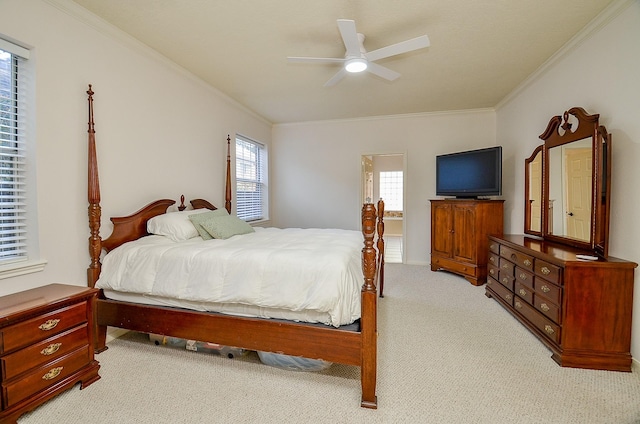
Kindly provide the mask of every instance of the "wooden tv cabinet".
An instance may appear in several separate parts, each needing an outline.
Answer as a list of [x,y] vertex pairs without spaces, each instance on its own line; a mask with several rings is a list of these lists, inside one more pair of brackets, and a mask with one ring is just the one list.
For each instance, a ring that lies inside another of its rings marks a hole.
[[546,345],[552,352],[552,358],[561,366],[568,367],[630,372],[632,359],[630,349],[633,300],[634,273],[637,263],[610,257],[592,261],[577,259],[576,254],[592,254],[589,252],[568,246],[521,235],[505,235],[501,237],[489,237],[489,277],[486,287],[486,296],[497,301]]
[[460,274],[472,284],[478,286],[486,283],[488,254],[487,235],[501,235],[503,231],[503,208],[504,200],[450,199],[442,200],[431,200],[431,270],[436,271],[441,269]]

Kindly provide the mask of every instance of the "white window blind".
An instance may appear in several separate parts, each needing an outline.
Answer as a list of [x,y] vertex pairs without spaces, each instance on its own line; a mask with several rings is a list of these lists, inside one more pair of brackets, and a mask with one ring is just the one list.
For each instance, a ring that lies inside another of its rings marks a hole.
[[403,171],[384,171],[379,173],[380,196],[383,200],[385,204],[385,209],[391,211],[403,211]]
[[267,156],[265,146],[259,143],[241,136],[236,136],[236,143],[235,147],[236,159],[236,202],[237,216],[241,219],[247,221],[253,221],[262,219],[266,219],[266,212],[267,190],[266,182],[267,170]]
[[21,71],[26,59],[18,55],[27,56],[29,51],[1,39],[0,50],[0,265],[14,261],[27,259],[26,175],[26,119],[25,112],[28,86],[25,75]]

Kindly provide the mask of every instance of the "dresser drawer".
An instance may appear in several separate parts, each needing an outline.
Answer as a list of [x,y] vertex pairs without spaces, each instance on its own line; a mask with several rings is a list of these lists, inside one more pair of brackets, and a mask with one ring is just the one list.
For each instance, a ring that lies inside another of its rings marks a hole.
[[559,307],[543,297],[538,295],[536,295],[534,299],[534,304],[535,308],[541,312],[555,322],[560,324],[560,311]]
[[534,277],[534,287],[535,291],[555,304],[560,305],[561,303],[561,297],[562,289],[559,287],[539,277]]
[[492,253],[490,253],[489,256],[488,261],[488,265],[493,265],[497,267],[499,267],[499,262],[500,258],[498,254]]
[[34,343],[43,340],[87,321],[87,305],[85,301],[72,306],[66,307],[14,325],[4,328],[1,333],[2,341],[0,353],[8,352]]
[[10,354],[6,355],[1,359],[2,367],[2,382],[6,381],[24,372],[54,360],[63,356],[79,347],[87,344],[89,339],[88,326],[85,323],[81,326]]
[[517,295],[528,303],[533,305],[533,295],[534,297],[533,289],[525,285],[518,281],[515,282],[515,287],[514,291],[516,295]]
[[494,266],[491,264],[489,264],[487,268],[488,270],[488,275],[492,277],[497,280],[499,277],[499,269],[497,265],[495,266]]
[[489,241],[489,250],[497,255],[499,255],[500,251],[500,244],[494,241],[490,240]]
[[6,403],[3,407],[7,408],[36,393],[63,380],[83,367],[89,364],[90,360],[89,347],[85,346],[70,354],[40,367],[18,380],[7,384],[3,382],[2,387]]
[[529,270],[533,270],[534,261],[533,257],[520,252],[505,246],[500,246],[500,256],[509,260],[515,263],[519,266],[525,269]]
[[500,271],[499,276],[499,282],[506,288],[510,291],[512,292],[514,288],[514,278],[512,274],[507,271]]
[[510,261],[503,258],[501,258],[500,261],[499,266],[501,274],[508,274],[512,276],[514,275],[515,265],[514,263]]
[[492,291],[499,296],[510,305],[513,306],[513,293],[501,284],[494,280],[493,278],[489,277],[487,280],[487,284]]
[[514,302],[514,308],[532,324],[537,328],[549,339],[559,346],[560,343],[560,326],[550,320],[524,301],[520,299],[516,299]]
[[560,284],[560,267],[541,260],[536,260],[535,265],[535,274],[542,277],[547,280],[551,282],[556,284]]
[[534,274],[523,269],[519,267],[516,267],[515,272],[515,279],[519,282],[526,286],[527,286],[533,290],[535,286],[534,285]]

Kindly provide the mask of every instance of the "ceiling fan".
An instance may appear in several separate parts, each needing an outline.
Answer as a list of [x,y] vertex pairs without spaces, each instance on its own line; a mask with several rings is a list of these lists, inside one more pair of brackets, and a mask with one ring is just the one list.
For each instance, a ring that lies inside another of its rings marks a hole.
[[365,50],[363,44],[365,36],[356,31],[355,20],[338,19],[337,22],[346,50],[344,58],[290,57],[286,58],[291,62],[318,63],[338,63],[344,66],[323,85],[326,87],[333,86],[341,80],[348,73],[354,73],[367,71],[384,79],[392,81],[398,78],[401,74],[374,62],[377,60],[428,47],[430,43],[428,36],[424,35],[369,52]]

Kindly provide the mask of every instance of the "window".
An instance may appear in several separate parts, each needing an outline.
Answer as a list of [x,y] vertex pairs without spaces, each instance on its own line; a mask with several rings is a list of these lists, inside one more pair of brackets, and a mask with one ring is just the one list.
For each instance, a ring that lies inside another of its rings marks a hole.
[[385,204],[385,209],[389,211],[403,211],[403,171],[384,171],[379,173],[380,195]]
[[247,221],[253,221],[267,219],[267,187],[266,183],[267,175],[267,155],[265,146],[257,142],[241,136],[236,136],[236,145],[235,149],[236,157],[236,200],[237,216],[241,219]]
[[0,278],[8,277],[41,270],[44,265],[42,261],[34,262],[34,249],[37,253],[37,216],[35,212],[35,185],[34,170],[29,170],[27,165],[30,149],[27,142],[29,129],[28,114],[30,98],[31,71],[28,67],[29,50],[0,38]]

